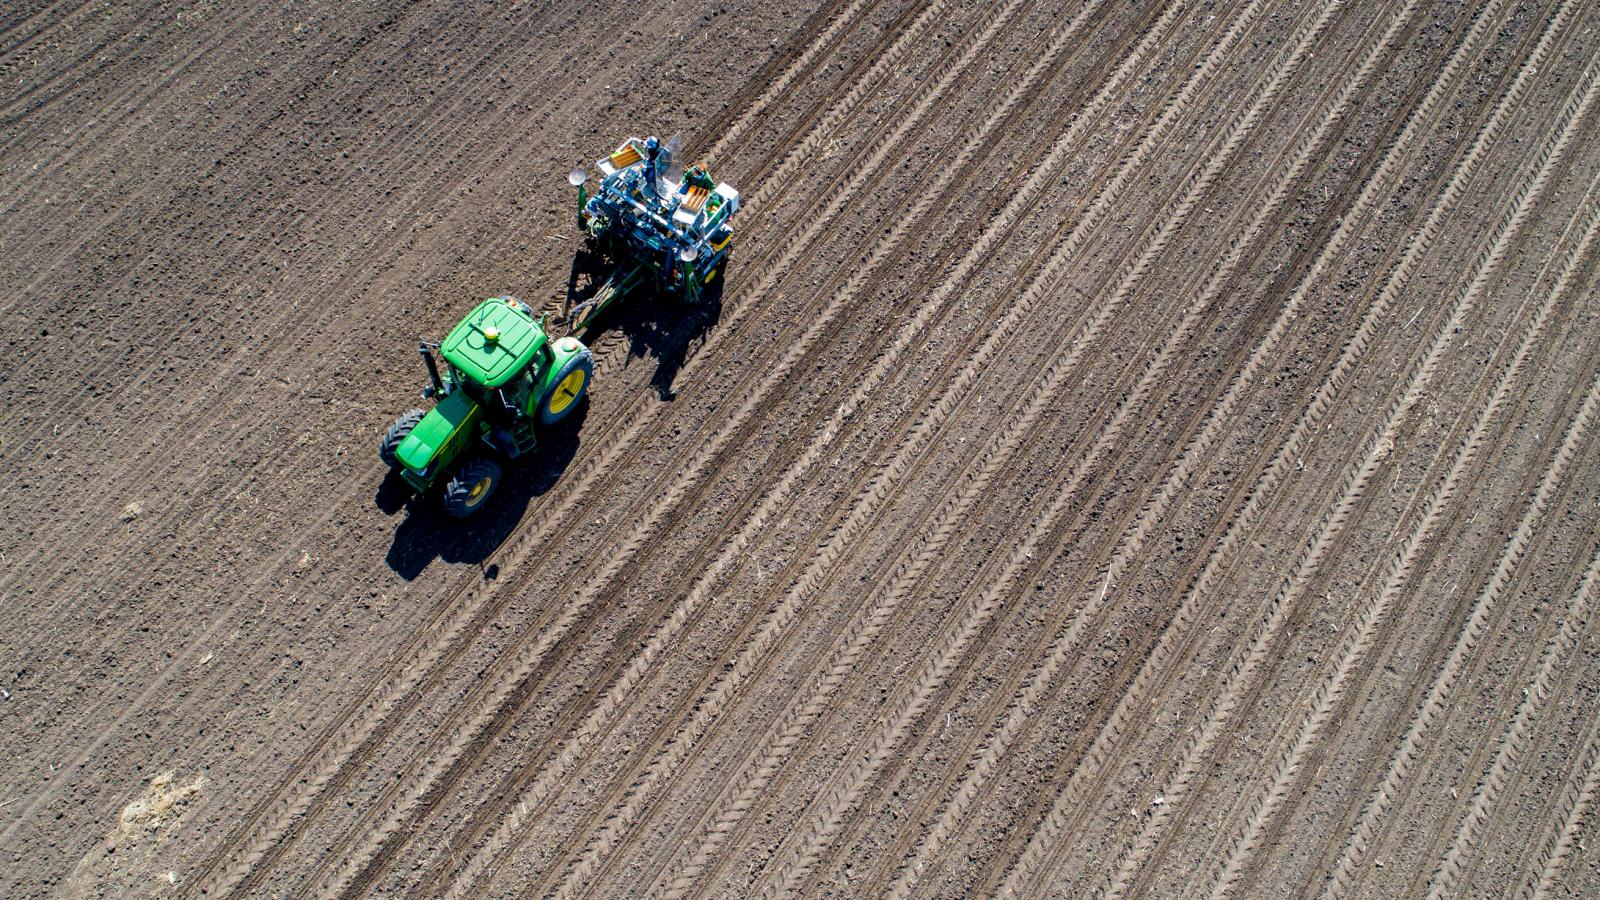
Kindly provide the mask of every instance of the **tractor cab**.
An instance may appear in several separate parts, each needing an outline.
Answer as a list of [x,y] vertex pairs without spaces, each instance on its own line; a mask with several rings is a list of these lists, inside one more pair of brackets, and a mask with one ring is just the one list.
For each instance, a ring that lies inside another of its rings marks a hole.
[[547,362],[539,356],[546,350],[548,339],[542,327],[527,313],[501,298],[492,298],[483,302],[457,324],[439,345],[441,354],[451,368],[453,379],[481,390],[499,389],[520,375],[527,375],[530,364]]

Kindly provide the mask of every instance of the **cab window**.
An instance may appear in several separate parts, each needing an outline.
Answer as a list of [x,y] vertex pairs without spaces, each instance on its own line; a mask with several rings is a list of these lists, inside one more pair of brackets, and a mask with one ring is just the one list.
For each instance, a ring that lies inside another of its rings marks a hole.
[[524,368],[501,388],[509,404],[517,411],[526,412],[530,410],[532,402],[531,396],[533,385],[532,375],[528,368]]

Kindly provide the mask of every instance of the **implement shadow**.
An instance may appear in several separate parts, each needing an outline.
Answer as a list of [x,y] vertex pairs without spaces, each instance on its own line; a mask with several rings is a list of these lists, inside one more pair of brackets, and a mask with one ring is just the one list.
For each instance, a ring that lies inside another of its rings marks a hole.
[[707,333],[721,320],[724,278],[720,277],[704,289],[697,304],[688,305],[641,290],[634,296],[625,298],[604,312],[584,333],[583,340],[591,346],[605,331],[615,330],[629,341],[625,367],[635,359],[654,358],[657,366],[649,381],[662,401],[675,400],[674,383],[692,348],[703,342]]
[[[463,520],[445,514],[434,495],[416,496],[393,474],[387,474],[374,499],[379,508],[390,514],[405,508],[407,517],[398,525],[385,560],[392,570],[408,581],[417,578],[435,558],[448,563],[482,564],[516,528],[530,503],[555,487],[575,456],[581,441],[580,432],[590,406],[586,394],[573,412],[556,427],[540,432],[538,446],[530,457],[514,461],[501,460],[504,480],[481,511]],[[492,579],[497,573],[497,567],[491,565],[484,576]]]
[[[621,298],[592,320],[580,338],[593,348],[606,331],[615,329],[627,338],[629,343],[625,366],[634,359],[654,358],[658,365],[649,382],[664,402],[676,399],[673,384],[689,353],[720,320],[728,259],[720,264],[719,277],[703,287],[698,301],[692,306],[659,296],[645,288],[636,289],[633,295]],[[594,297],[616,269],[615,260],[586,242],[575,251],[566,287],[565,308],[571,310]]]

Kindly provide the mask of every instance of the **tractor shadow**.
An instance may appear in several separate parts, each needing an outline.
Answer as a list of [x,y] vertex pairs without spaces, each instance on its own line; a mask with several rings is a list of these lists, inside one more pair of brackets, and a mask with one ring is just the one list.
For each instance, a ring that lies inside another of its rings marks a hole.
[[[451,564],[483,564],[516,528],[531,502],[551,490],[559,481],[577,453],[589,404],[587,395],[562,424],[541,433],[539,445],[531,456],[515,461],[502,461],[503,481],[482,510],[464,520],[447,515],[433,495],[417,496],[397,476],[387,473],[374,498],[375,503],[386,515],[406,510],[406,516],[397,527],[385,560],[391,569],[407,581],[417,578],[435,558]],[[499,567],[491,565],[484,571],[484,578],[495,578]]]
[[[698,302],[692,306],[642,290],[614,304],[593,321],[580,337],[587,345],[594,346],[607,332],[615,331],[628,340],[625,368],[636,359],[654,359],[657,366],[649,382],[662,401],[675,400],[674,383],[692,348],[698,345],[718,322],[722,313],[725,274],[703,290]],[[581,251],[575,257],[568,283],[567,302],[569,307],[592,297],[607,276],[609,263],[593,254]]]

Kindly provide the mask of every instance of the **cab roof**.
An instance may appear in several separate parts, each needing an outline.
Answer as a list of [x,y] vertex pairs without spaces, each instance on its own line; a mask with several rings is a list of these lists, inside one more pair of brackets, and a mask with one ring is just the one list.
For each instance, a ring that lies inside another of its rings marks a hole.
[[546,343],[547,336],[537,322],[501,298],[489,298],[481,303],[455,326],[440,345],[442,354],[447,361],[471,380],[487,388],[499,388],[526,366]]

